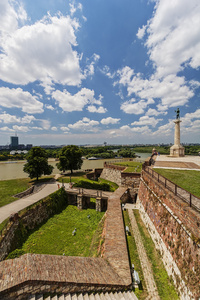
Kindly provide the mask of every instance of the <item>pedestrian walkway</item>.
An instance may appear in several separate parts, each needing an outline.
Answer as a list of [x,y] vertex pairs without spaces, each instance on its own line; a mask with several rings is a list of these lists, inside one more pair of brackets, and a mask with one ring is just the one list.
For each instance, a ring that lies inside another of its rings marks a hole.
[[130,218],[131,225],[135,240],[136,244],[137,250],[142,268],[145,282],[146,283],[147,291],[149,295],[148,299],[150,299],[159,300],[160,298],[158,294],[156,283],[155,283],[152,270],[151,265],[147,256],[142,240],[138,227],[134,214],[132,209],[128,209],[129,218]]
[[195,170],[200,171],[200,156],[192,156],[176,157],[172,157],[165,155],[157,155],[157,156],[153,158],[156,159],[155,163],[153,166],[153,168],[163,168],[172,169],[191,170]]
[[56,191],[58,188],[56,181],[50,181],[52,182],[48,182],[41,190],[36,193],[30,194],[30,195],[15,201],[11,203],[0,208],[0,224],[12,214],[19,212],[21,210],[46,197],[50,194]]

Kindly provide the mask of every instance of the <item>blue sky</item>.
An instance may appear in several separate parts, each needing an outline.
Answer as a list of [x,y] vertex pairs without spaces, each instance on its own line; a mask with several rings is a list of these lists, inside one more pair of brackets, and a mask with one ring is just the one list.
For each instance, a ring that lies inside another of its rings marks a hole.
[[55,0],[1,0],[0,7],[0,145],[10,143],[10,136],[17,133],[21,143],[37,145],[84,144],[107,144],[173,143],[175,111],[179,106],[181,118],[181,143],[200,143],[200,0],[122,0],[97,0],[77,1]]

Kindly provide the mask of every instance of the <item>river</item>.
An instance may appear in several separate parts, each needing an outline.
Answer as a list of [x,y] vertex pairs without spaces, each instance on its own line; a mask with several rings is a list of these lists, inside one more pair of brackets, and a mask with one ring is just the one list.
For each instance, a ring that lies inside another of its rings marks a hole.
[[[25,163],[25,161],[7,161],[5,162],[0,162],[0,180],[5,180],[21,178],[28,178],[28,174],[23,171],[23,167]],[[116,159],[89,160],[85,159],[86,160],[83,160],[82,170],[98,168],[103,168],[104,162],[107,161],[116,161]],[[146,158],[150,156],[152,154],[146,153],[135,153],[141,157],[139,158],[134,159],[134,160],[143,162]],[[53,159],[49,159],[49,164],[53,165],[54,169],[52,174],[57,174],[61,172],[57,169],[56,164],[57,162]]]

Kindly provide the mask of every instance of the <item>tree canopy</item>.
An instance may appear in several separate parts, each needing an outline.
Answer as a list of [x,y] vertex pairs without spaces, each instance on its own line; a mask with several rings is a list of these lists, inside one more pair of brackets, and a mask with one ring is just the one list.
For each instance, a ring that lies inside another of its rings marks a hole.
[[73,170],[77,170],[81,168],[83,161],[81,157],[82,157],[82,152],[79,148],[79,147],[74,145],[70,145],[62,148],[59,154],[59,163],[56,165],[59,170],[62,171],[70,170],[72,175],[73,171]]
[[31,149],[26,156],[27,162],[24,166],[23,171],[24,169],[24,172],[28,173],[31,179],[36,177],[37,179],[43,175],[50,175],[52,172],[54,167],[48,164],[48,160],[47,153],[43,148],[39,147],[36,146]]

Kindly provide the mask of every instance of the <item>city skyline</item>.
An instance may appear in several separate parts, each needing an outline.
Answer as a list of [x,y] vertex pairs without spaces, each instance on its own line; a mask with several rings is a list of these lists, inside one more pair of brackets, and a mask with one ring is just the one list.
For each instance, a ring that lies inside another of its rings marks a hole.
[[181,130],[181,143],[200,143],[200,71],[200,4],[198,0],[181,0],[171,1],[159,0],[145,1],[141,0],[131,1],[114,0],[110,1],[94,0],[85,1],[45,0],[41,1],[15,0],[2,0],[0,7],[0,145],[8,144],[10,136],[17,134],[22,144],[44,145],[83,144],[103,144],[106,140],[107,144],[140,144],[173,143],[175,111],[180,108]]

